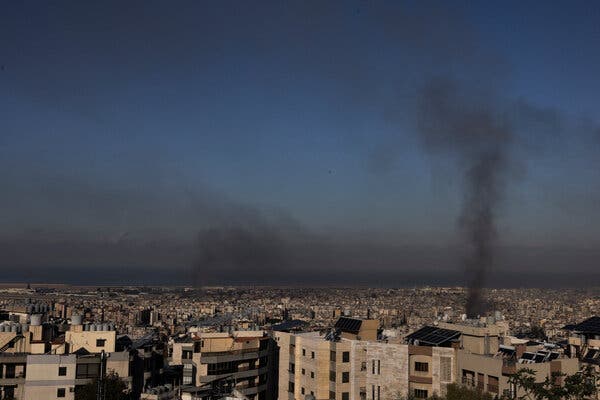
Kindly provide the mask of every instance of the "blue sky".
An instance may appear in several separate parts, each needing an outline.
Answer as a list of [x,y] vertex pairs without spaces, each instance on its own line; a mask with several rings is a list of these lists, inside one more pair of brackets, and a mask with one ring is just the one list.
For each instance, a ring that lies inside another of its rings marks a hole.
[[[9,246],[26,241],[29,250],[41,243],[37,258],[17,253],[4,264],[36,267],[97,264],[79,256],[44,256],[51,241],[101,243],[124,237],[136,245],[167,240],[179,243],[192,243],[198,230],[238,219],[238,209],[250,209],[267,219],[286,217],[309,233],[354,243],[375,242],[394,247],[453,246],[461,243],[455,224],[462,198],[462,177],[454,160],[426,152],[414,128],[413,104],[422,83],[435,76],[450,76],[492,92],[503,108],[521,101],[555,116],[559,124],[535,121],[518,132],[506,192],[499,213],[499,243],[506,246],[588,249],[598,246],[600,132],[600,78],[600,5],[596,2],[553,2],[543,5],[532,2],[358,2],[153,2],[53,3],[9,2],[0,7],[0,121],[0,184],[5,188],[0,204],[0,236]],[[155,264],[148,255],[135,262],[104,249],[108,265]],[[171,260],[174,265],[186,265],[185,257]]]

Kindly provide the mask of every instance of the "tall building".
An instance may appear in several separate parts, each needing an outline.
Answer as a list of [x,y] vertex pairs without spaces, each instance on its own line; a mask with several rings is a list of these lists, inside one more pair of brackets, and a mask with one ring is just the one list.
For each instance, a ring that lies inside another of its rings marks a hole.
[[446,395],[448,384],[457,383],[498,396],[521,394],[509,384],[509,376],[522,368],[528,368],[534,371],[536,382],[542,382],[556,372],[571,374],[578,372],[579,360],[566,357],[557,347],[548,344],[519,340],[508,335],[505,324],[498,324],[494,321],[468,321],[458,324],[441,324],[424,327],[406,336],[403,342],[394,342],[363,333],[361,326],[374,324],[378,321],[364,321],[341,317],[330,333],[312,332],[299,333],[275,332],[275,338],[280,349],[279,366],[279,399],[290,400],[302,400],[309,394],[317,400],[382,400],[413,397],[419,399]]
[[169,343],[169,365],[183,365],[183,384],[195,386],[211,386],[217,391],[229,392],[234,389],[251,399],[262,400],[273,399],[276,391],[276,360],[275,347],[272,339],[262,331],[236,331],[231,333],[223,332],[201,332],[189,333],[177,338],[172,339]]

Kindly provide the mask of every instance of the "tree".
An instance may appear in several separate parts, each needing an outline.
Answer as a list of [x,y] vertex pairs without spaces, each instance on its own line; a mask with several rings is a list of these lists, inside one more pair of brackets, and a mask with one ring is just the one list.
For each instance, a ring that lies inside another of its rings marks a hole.
[[515,397],[519,400],[582,400],[589,397],[596,392],[594,370],[588,367],[578,373],[571,375],[567,375],[563,373],[553,373],[551,377],[546,377],[543,382],[536,382],[534,370],[525,368],[518,371],[509,378],[509,383],[522,391],[523,395]]
[[[122,381],[116,373],[110,373],[106,375],[104,382],[105,398],[107,400],[130,400],[130,395],[127,385]],[[97,400],[98,381],[98,377],[90,383],[76,388],[75,395],[75,400]]]
[[447,387],[447,392],[444,400],[492,400],[493,398],[491,394],[484,392],[476,390],[457,384],[449,384]]

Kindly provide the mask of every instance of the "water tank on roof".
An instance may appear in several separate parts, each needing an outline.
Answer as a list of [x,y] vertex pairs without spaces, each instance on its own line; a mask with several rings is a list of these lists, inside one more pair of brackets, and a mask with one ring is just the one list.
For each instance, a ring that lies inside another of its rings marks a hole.
[[28,332],[29,330],[29,325],[25,323],[21,325],[22,329],[22,332]]
[[71,324],[74,325],[81,325],[82,323],[82,316],[80,315],[72,315],[71,320]]
[[37,326],[41,325],[42,319],[42,315],[40,314],[33,314],[32,316],[31,314],[30,322],[31,326]]
[[103,326],[101,325],[103,324],[97,323],[96,326],[96,331],[102,331]]
[[109,331],[109,325],[108,323],[104,323],[102,326],[102,330],[105,331]]
[[114,323],[110,322],[112,323],[109,323],[109,330],[111,331],[115,330],[115,326]]
[[26,308],[27,313],[29,314],[33,313],[33,309],[34,309],[33,305],[29,304]]
[[18,327],[15,323],[15,325],[11,325],[10,330],[11,333],[17,333],[18,331]]
[[94,324],[90,324],[89,326],[89,330],[92,331],[96,331],[96,325]]
[[5,325],[3,324],[1,325],[0,326],[0,332],[5,332]]
[[89,325],[90,324],[86,324],[83,326],[83,330],[85,331],[89,331],[90,330]]
[[40,308],[39,304],[35,304],[34,307],[33,311],[36,313],[39,313],[40,312]]

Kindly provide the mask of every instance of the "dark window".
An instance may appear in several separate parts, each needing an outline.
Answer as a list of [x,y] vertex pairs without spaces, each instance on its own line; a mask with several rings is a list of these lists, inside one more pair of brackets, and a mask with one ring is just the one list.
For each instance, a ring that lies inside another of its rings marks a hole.
[[57,396],[58,398],[62,398],[66,396],[66,389],[64,388],[58,388],[57,391]]
[[350,352],[346,351],[345,350],[342,354],[342,362],[346,363],[350,361]]
[[100,369],[99,368],[99,364],[78,364],[76,367],[76,379],[84,379],[95,378],[99,376]]
[[233,362],[223,362],[219,363],[209,363],[207,366],[207,375],[218,375],[228,373],[233,373],[238,372],[238,367],[237,363]]
[[105,345],[106,339],[96,339],[96,347],[104,347]]
[[313,352],[311,352],[311,359],[314,359],[315,357],[315,353]]
[[336,380],[336,372],[334,371],[330,371],[329,379],[331,382],[335,382]]
[[58,371],[58,375],[61,376],[66,376],[67,372],[67,367],[59,367]]
[[191,350],[183,350],[182,353],[182,359],[192,359],[193,355],[193,351]]
[[303,386],[301,389],[301,394],[304,395],[305,393],[305,389]]
[[418,399],[426,399],[428,396],[428,392],[427,390],[419,389],[414,389],[414,397]]
[[313,378],[315,377],[314,371],[311,371],[310,373],[310,377]]
[[306,373],[306,371],[303,367],[301,371],[302,375],[305,375]]
[[293,363],[289,363],[289,372],[291,373],[295,373],[295,364]]
[[381,373],[380,364],[380,360],[377,360],[377,374],[380,375]]
[[428,363],[419,362],[415,362],[415,371],[420,372],[428,372]]
[[306,349],[303,348],[302,351],[302,356],[306,356]]
[[335,393],[334,391],[330,391],[329,394],[329,399],[331,400],[335,400]]
[[349,381],[349,372],[342,372],[342,383],[348,383]]
[[330,351],[330,361],[335,362],[336,360],[336,352],[334,351]]
[[372,360],[372,374],[375,375],[375,360]]
[[342,392],[342,400],[349,400],[349,392]]
[[295,389],[294,384],[295,386],[294,382],[290,382],[292,381],[288,382],[288,392],[293,393],[294,393]]

